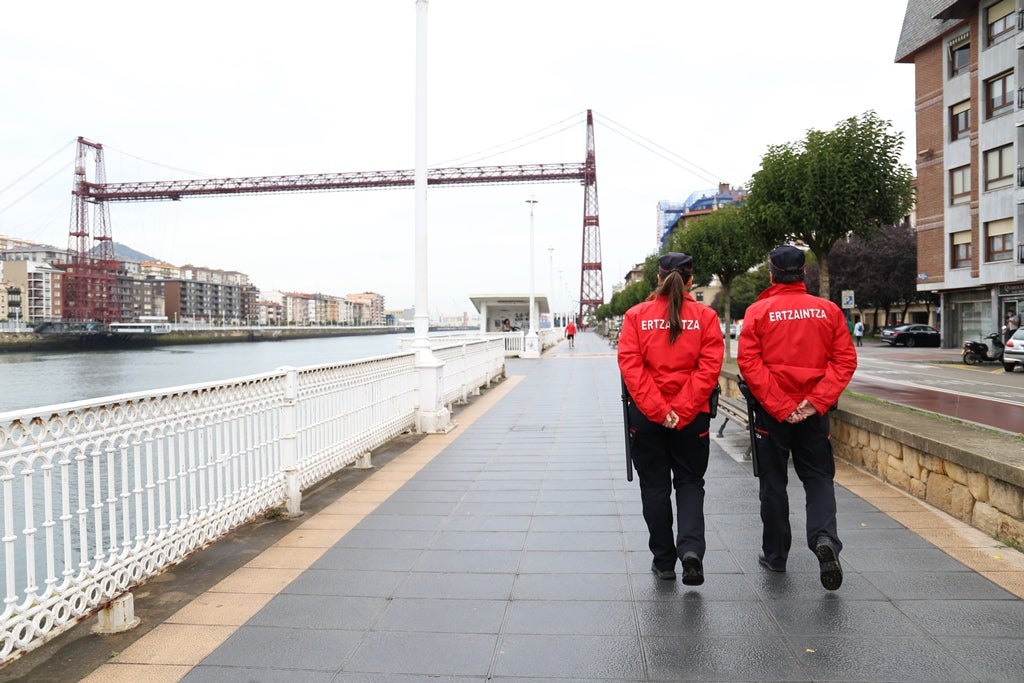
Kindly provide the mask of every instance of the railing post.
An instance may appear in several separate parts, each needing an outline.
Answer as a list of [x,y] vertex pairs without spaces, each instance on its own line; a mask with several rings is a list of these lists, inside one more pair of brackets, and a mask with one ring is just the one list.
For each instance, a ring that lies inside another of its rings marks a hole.
[[301,516],[301,492],[299,482],[297,460],[297,370],[292,367],[282,367],[277,370],[285,372],[285,389],[281,420],[281,464],[284,477],[286,513],[288,517]]
[[417,353],[416,367],[418,376],[418,391],[419,405],[416,417],[417,431],[421,433],[446,433],[454,427],[451,421],[449,411],[442,402],[443,394],[443,376],[445,364],[430,353],[429,347],[426,354]]
[[107,603],[98,613],[98,621],[91,631],[97,634],[116,634],[131,630],[139,624],[141,620],[134,615],[134,603],[133,594],[129,592],[121,595]]

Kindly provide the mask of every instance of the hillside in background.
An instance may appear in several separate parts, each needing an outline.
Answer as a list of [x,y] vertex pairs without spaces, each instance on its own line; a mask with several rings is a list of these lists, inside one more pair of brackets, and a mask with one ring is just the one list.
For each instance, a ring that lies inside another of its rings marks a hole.
[[[122,260],[127,260],[139,262],[148,261],[158,261],[162,260],[135,250],[125,245],[113,241],[114,254],[117,259]],[[94,254],[98,251],[98,246],[89,251]]]

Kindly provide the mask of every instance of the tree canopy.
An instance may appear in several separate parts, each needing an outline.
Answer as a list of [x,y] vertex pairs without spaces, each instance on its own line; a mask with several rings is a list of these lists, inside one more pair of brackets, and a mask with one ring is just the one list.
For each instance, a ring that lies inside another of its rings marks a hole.
[[[917,260],[915,235],[908,222],[904,221],[896,225],[885,226],[873,237],[866,239],[855,236],[836,245],[831,256],[834,279],[837,292],[846,289],[855,291],[857,307],[863,310],[869,308],[885,311],[886,320],[891,309],[901,303],[904,307],[922,298],[916,287]],[[838,297],[832,296],[833,300],[839,303]]]
[[913,174],[909,167],[898,162],[904,143],[904,134],[892,131],[891,124],[870,111],[840,122],[833,131],[810,130],[802,142],[771,146],[762,159],[761,169],[753,175],[746,202],[753,224],[765,243],[803,242],[818,259],[821,297],[830,298],[828,259],[833,247],[852,234],[869,240],[884,224],[898,224],[911,209],[913,198]]
[[643,271],[644,275],[643,279],[629,284],[624,288],[614,294],[609,302],[598,307],[595,313],[595,319],[602,320],[623,315],[630,307],[645,300],[655,288],[657,281],[657,254],[652,254],[645,259]]
[[[673,234],[670,240],[670,250],[688,253],[694,258],[694,285],[705,286],[711,282],[712,276],[717,277],[721,285],[723,304],[717,308],[726,325],[733,319],[730,299],[733,280],[765,260],[766,248],[751,226],[748,213],[743,205],[731,205],[719,209],[699,218],[687,222],[684,228]],[[727,345],[726,359],[730,352]]]

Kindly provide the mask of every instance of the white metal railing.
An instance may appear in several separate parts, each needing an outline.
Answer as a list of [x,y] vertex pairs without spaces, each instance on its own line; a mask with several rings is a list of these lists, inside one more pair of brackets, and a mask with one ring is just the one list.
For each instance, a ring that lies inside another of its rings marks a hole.
[[[526,348],[525,340],[526,332],[522,331],[500,332],[488,332],[473,331],[448,335],[438,335],[429,337],[430,345],[436,349],[439,345],[463,343],[468,340],[503,339],[506,357],[520,357],[524,355]],[[562,329],[544,328],[538,332],[542,351],[547,349],[556,344],[562,339],[563,333]],[[399,348],[405,350],[411,348],[415,337],[401,337],[399,341]]]
[[[136,585],[166,569],[240,525],[284,504],[297,511],[298,493],[400,434],[415,429],[419,378],[413,352],[330,365],[290,368],[226,381],[131,394],[0,414],[0,506],[2,510],[3,608],[0,617],[0,665],[49,640]],[[503,343],[479,340],[437,347],[445,365],[442,370],[443,400],[447,403],[460,400],[504,373]]]
[[463,339],[462,343],[453,344],[449,343],[441,344],[434,351],[436,357],[445,363],[441,389],[442,402],[447,405],[466,402],[471,393],[477,393],[481,387],[487,387],[504,372],[505,347],[501,340],[477,341],[475,345],[481,345],[485,350],[481,353],[467,353],[467,349],[472,342]]

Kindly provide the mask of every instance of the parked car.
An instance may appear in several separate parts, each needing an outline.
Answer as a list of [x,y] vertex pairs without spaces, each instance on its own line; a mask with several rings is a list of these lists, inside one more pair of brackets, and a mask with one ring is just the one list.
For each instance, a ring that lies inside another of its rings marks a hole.
[[906,324],[893,327],[887,327],[882,330],[881,339],[892,346],[899,344],[909,347],[920,346],[928,346],[939,347],[941,343],[941,335],[935,328],[924,324]]
[[1024,367],[1024,328],[1019,328],[1006,342],[1003,351],[1003,367],[1006,372],[1013,372],[1016,366]]
[[[743,321],[742,320],[737,323],[733,323],[728,326],[730,338],[737,338],[742,328]],[[726,331],[726,325],[724,322],[720,322],[720,328],[724,338]]]

